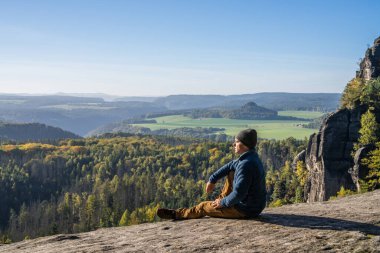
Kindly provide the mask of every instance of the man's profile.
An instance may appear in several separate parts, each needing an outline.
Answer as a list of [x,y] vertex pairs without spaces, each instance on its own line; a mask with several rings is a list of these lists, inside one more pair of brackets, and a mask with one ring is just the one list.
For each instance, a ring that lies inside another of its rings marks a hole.
[[247,129],[238,133],[235,138],[234,144],[234,150],[236,154],[240,155],[238,159],[231,161],[223,166],[211,175],[206,186],[206,192],[210,193],[214,190],[216,182],[222,178],[226,177],[225,183],[221,193],[214,201],[205,201],[191,208],[180,208],[175,210],[162,208],[157,210],[157,215],[163,219],[192,219],[207,216],[223,218],[250,218],[258,216],[265,207],[266,202],[265,172],[255,149],[257,142],[257,132],[253,129]]

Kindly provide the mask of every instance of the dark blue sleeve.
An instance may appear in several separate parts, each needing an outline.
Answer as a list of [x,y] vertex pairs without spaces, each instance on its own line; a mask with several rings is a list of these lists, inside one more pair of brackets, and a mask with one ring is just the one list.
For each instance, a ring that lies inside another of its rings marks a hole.
[[235,177],[234,181],[233,190],[228,196],[222,199],[221,204],[224,207],[231,207],[243,200],[248,193],[249,188],[253,180],[253,170],[249,167],[253,166],[248,162],[242,162],[238,164],[236,168],[234,177]]
[[209,181],[210,182],[215,184],[218,180],[228,175],[230,171],[234,169],[234,164],[233,166],[234,161],[230,161],[230,162],[226,164],[220,168],[210,176]]

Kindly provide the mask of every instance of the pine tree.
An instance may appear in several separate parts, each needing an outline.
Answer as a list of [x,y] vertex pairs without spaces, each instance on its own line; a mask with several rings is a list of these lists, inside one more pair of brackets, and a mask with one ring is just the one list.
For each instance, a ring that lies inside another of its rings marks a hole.
[[130,219],[130,215],[128,209],[126,209],[123,214],[119,222],[119,226],[125,226],[129,225]]
[[356,106],[360,104],[360,97],[363,90],[365,86],[364,80],[359,78],[354,78],[347,84],[343,92],[341,99],[341,107],[344,108],[352,109],[356,107]]
[[365,179],[365,184],[367,188],[369,191],[380,188],[380,142],[376,143],[377,148],[371,152],[370,151],[369,157],[362,160],[362,163],[367,166],[370,169],[368,174]]
[[308,177],[309,174],[304,162],[302,161],[297,161],[296,167],[296,171],[297,179],[302,187],[306,184]]
[[360,135],[359,140],[359,146],[363,146],[371,144],[375,144],[378,139],[379,125],[376,121],[376,117],[374,113],[373,114],[370,108],[366,113],[362,115],[361,120],[361,127],[359,131]]
[[378,79],[373,79],[367,82],[361,93],[360,98],[360,100],[362,104],[366,104],[370,106],[375,108],[380,109],[380,78],[376,78]]

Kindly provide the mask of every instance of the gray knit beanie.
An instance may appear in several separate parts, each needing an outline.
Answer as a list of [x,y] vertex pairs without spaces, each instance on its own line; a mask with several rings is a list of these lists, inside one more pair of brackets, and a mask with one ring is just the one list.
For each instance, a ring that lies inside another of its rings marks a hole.
[[257,143],[257,134],[256,130],[252,129],[241,130],[236,136],[236,139],[240,141],[246,146],[250,149],[256,148],[255,147]]

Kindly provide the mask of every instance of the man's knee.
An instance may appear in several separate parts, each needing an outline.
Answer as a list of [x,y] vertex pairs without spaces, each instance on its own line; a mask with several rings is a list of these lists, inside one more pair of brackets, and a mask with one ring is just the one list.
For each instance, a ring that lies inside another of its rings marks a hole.
[[200,203],[196,206],[200,209],[204,209],[209,207],[212,206],[212,201],[205,201]]

